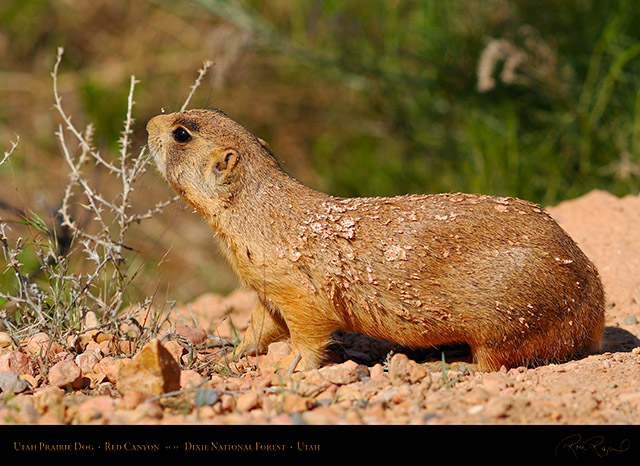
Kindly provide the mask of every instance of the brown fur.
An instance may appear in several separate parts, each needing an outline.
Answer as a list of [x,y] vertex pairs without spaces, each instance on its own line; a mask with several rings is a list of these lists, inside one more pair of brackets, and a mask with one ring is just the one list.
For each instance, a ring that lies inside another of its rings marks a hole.
[[[265,143],[218,110],[192,110],[154,117],[148,124],[149,144],[159,168],[172,187],[205,218],[214,229],[225,255],[245,285],[257,291],[260,301],[239,350],[264,352],[270,342],[284,334],[291,336],[292,354],[282,362],[286,368],[299,355],[298,369],[316,368],[322,363],[333,332],[339,329],[357,332],[413,347],[468,343],[480,369],[488,370],[560,360],[600,349],[604,325],[604,293],[596,268],[554,220],[535,204],[517,199],[464,194],[410,195],[388,198],[338,198],[309,189],[282,171]],[[173,132],[180,127],[191,137],[189,141],[176,142]]]

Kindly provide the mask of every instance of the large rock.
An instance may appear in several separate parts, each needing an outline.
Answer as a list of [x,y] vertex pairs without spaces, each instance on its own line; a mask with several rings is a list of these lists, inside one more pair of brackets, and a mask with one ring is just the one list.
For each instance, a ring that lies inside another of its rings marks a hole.
[[124,394],[130,391],[139,391],[151,396],[157,396],[167,392],[178,390],[180,386],[180,368],[169,352],[158,340],[154,339],[147,343],[141,351],[121,367],[118,374],[116,386],[119,391]]

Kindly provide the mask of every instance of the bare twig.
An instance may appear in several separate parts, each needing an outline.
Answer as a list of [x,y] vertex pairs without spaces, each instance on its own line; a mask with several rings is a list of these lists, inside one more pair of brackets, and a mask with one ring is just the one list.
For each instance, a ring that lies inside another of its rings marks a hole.
[[192,86],[189,94],[180,110],[181,111],[186,109],[192,97],[201,84],[201,82],[208,70],[212,66],[212,62],[207,60],[203,63],[203,67],[199,71],[198,76],[195,82]]
[[54,98],[55,102],[54,107],[58,112],[64,121],[68,130],[75,136],[85,151],[93,156],[96,160],[98,162],[108,168],[112,172],[118,172],[118,168],[103,159],[98,151],[94,150],[88,143],[86,139],[77,130],[71,122],[71,118],[66,114],[62,106],[62,100],[59,94],[57,82],[59,66],[61,62],[64,51],[64,48],[58,48],[58,51],[56,60],[52,74],[53,82]]
[[16,140],[12,142],[12,147],[7,151],[5,151],[2,160],[0,160],[0,165],[4,164],[15,150],[17,149],[19,142],[20,138],[17,134],[16,139]]

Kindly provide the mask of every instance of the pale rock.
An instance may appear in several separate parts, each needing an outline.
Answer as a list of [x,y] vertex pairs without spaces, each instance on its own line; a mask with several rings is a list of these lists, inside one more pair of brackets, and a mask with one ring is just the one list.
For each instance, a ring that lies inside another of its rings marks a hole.
[[485,389],[489,392],[493,394],[497,394],[509,387],[513,387],[513,382],[510,378],[503,374],[499,372],[492,372],[484,375],[483,380],[483,385]]
[[62,413],[57,410],[51,410],[47,411],[39,417],[37,421],[37,425],[64,425],[65,423],[62,417]]
[[87,351],[94,351],[99,353],[103,356],[101,344],[94,341],[90,341],[86,346],[84,350]]
[[209,321],[213,322],[216,328],[216,334],[227,339],[233,339],[237,331],[241,332],[245,331],[248,326],[251,314],[256,305],[257,297],[255,291],[238,288],[227,296],[223,296],[218,294],[208,293],[201,295],[188,306],[177,309],[177,311],[185,320],[191,319],[194,314],[196,318],[200,322]]
[[[306,371],[302,372],[294,373],[289,377],[285,381],[286,386],[298,393],[304,395],[312,396],[325,390],[329,386],[333,383],[326,379],[320,371]],[[273,378],[267,378],[271,385],[275,384]],[[279,386],[278,382],[275,386]]]
[[336,398],[341,401],[345,401],[346,400],[351,401],[355,401],[363,399],[362,389],[356,384],[350,384],[348,385],[341,385],[339,386],[336,394]]
[[[100,387],[104,382],[105,384],[106,376],[103,372],[92,372],[84,373],[83,371],[83,377],[85,380],[85,386],[88,381],[88,385],[91,389],[95,389]],[[108,380],[106,383],[109,384]]]
[[467,412],[470,415],[476,415],[480,413],[484,408],[484,406],[482,405],[474,405],[470,407]]
[[237,400],[233,395],[225,393],[221,395],[220,400],[221,400],[220,404],[222,411],[228,412],[232,411],[236,408],[237,402]]
[[74,355],[66,351],[61,351],[59,352],[54,354],[51,359],[54,364],[58,362],[64,361],[66,360],[70,361],[74,361],[75,360]]
[[204,381],[204,377],[197,372],[193,370],[184,370],[180,372],[180,389],[187,389],[197,387],[201,385]]
[[60,406],[61,401],[65,394],[65,390],[55,386],[46,386],[34,392],[34,400],[36,408],[41,412],[53,411],[57,410]]
[[117,383],[118,375],[121,367],[128,361],[130,361],[130,358],[126,358],[116,359],[110,356],[104,356],[94,367],[94,371],[104,373],[108,381],[114,384]]
[[32,335],[28,340],[25,346],[25,350],[29,355],[34,356],[44,355],[48,351],[50,342],[50,338],[48,334],[43,332],[39,332],[39,333]]
[[143,403],[148,399],[152,397],[148,392],[144,392],[136,390],[129,390],[125,392],[120,401],[121,405],[126,409],[133,409],[139,405]]
[[75,342],[75,348],[80,351],[83,351],[87,349],[89,345],[95,343],[99,344],[105,341],[111,341],[114,337],[99,330],[89,330],[80,334]]
[[[98,345],[101,353],[105,356],[111,355],[113,351],[114,345],[113,340],[104,340],[106,341],[101,341]],[[87,348],[87,349],[91,349],[93,345],[89,344],[88,343]]]
[[127,425],[138,424],[140,420],[140,415],[135,411],[131,409],[117,409],[113,415],[110,420],[110,424],[115,425]]
[[92,372],[94,372],[94,368],[101,359],[102,359],[98,352],[94,350],[86,350],[85,352],[80,354],[76,356],[75,361],[77,365],[81,368],[83,375]]
[[21,379],[25,381],[29,384],[31,388],[37,388],[40,384],[40,383],[43,379],[43,377],[39,374],[34,375],[36,376],[29,374],[20,374],[20,379]]
[[258,377],[254,379],[253,387],[254,386],[259,389],[263,389],[271,386],[271,378],[269,377]]
[[[598,399],[592,395],[588,393],[583,393],[577,401],[581,409],[588,412],[592,411],[597,409],[599,404]],[[637,406],[640,406],[640,396],[635,392],[635,397]]]
[[14,343],[9,333],[5,332],[0,332],[0,354],[12,351],[14,348]]
[[[290,345],[286,342],[274,342],[269,344],[267,353],[262,362],[265,365],[269,366],[273,366],[277,364],[280,360],[286,357],[290,354],[291,350]],[[283,370],[288,370],[288,368],[280,368]]]
[[385,405],[382,403],[371,403],[367,405],[364,415],[368,420],[367,423],[370,424],[376,424],[381,423],[385,416]]
[[392,402],[399,405],[407,401],[414,403],[416,401],[412,395],[411,385],[403,384],[398,386],[398,388],[394,394],[391,399]]
[[34,405],[34,396],[21,394],[10,399],[7,404],[11,411],[11,417],[14,423],[19,424],[33,424],[37,422],[40,417],[40,414]]
[[237,398],[236,407],[240,412],[246,412],[251,410],[259,406],[260,402],[260,393],[256,390],[252,390],[245,393],[240,394]]
[[158,420],[163,418],[164,412],[161,406],[156,402],[144,402],[135,407],[134,411],[140,420],[139,423],[145,423],[145,420]]
[[390,386],[378,391],[376,394],[371,397],[370,402],[376,402],[389,403],[393,397],[394,397],[398,390],[398,385],[394,386]]
[[217,389],[224,389],[225,385],[225,378],[217,374],[212,374],[208,382],[208,388]]
[[491,395],[484,387],[480,386],[475,386],[467,393],[463,396],[463,400],[468,403],[474,405],[486,402],[491,396]]
[[117,349],[121,352],[128,355],[132,354],[136,352],[136,343],[133,341],[125,340],[121,340],[123,341],[117,341],[116,344]]
[[351,360],[349,360],[343,363],[324,367],[319,370],[320,374],[327,380],[332,383],[340,385],[344,385],[359,381],[364,377],[369,375],[367,367],[359,364]]
[[331,425],[340,424],[342,420],[343,411],[334,405],[329,406],[320,406],[301,414],[302,418],[305,424],[314,425]]
[[388,371],[392,384],[397,385],[401,385],[407,383],[413,384],[419,382],[428,375],[428,370],[409,358],[404,354],[398,353],[393,356],[389,362],[389,366]]
[[509,397],[505,397],[501,396],[492,398],[484,405],[484,409],[483,411],[486,416],[494,418],[500,418],[505,417],[513,405],[513,400]]
[[214,418],[217,414],[212,406],[201,406],[197,408],[198,419],[205,419],[210,420]]
[[207,333],[203,329],[185,326],[180,326],[176,328],[176,333],[189,340],[192,345],[195,346],[205,342],[207,338]]
[[113,399],[108,396],[95,396],[81,403],[78,407],[76,414],[75,421],[79,424],[102,424],[107,422],[115,410],[115,403]]
[[240,389],[240,384],[242,381],[241,379],[234,377],[227,377],[225,380],[224,384],[224,388],[229,391],[239,391]]
[[384,372],[384,368],[383,367],[380,363],[376,363],[373,367],[371,367],[369,371],[370,373],[370,377],[373,378],[377,378],[381,376]]
[[97,327],[99,327],[100,323],[96,315],[93,311],[89,311],[85,314],[83,324],[83,328],[86,329]]
[[64,360],[53,365],[50,369],[48,375],[48,380],[50,384],[61,388],[66,387],[76,389],[82,388],[83,383],[82,372],[79,366],[73,360]]
[[302,396],[295,394],[290,394],[285,398],[283,410],[287,413],[301,413],[306,411],[312,407],[313,402],[310,398]]
[[[111,382],[104,380],[103,376],[103,380],[91,386],[91,388],[95,390],[95,395],[103,395],[113,397],[119,396],[114,386]],[[96,378],[97,378],[99,374],[96,374]],[[93,378],[92,381],[93,384]]]
[[0,355],[0,372],[9,372],[17,374],[34,375],[32,366],[29,357],[24,353],[18,350],[5,353]]
[[332,402],[335,400],[339,386],[332,384],[325,389],[318,393],[314,398],[318,401],[328,401]]
[[[390,381],[386,374],[373,378],[368,379],[365,383],[360,384],[360,390],[364,398],[369,399],[375,395],[379,391],[390,385]],[[418,384],[420,390],[426,391],[429,390],[429,383],[425,381]]]
[[291,425],[294,423],[291,416],[285,413],[280,413],[282,414],[277,414],[268,420],[269,424],[274,425]]

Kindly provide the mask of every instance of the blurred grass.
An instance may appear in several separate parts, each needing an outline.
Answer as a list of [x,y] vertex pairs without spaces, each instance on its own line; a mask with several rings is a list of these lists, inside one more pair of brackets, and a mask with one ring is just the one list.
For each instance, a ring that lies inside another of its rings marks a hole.
[[[598,187],[619,195],[639,192],[640,164],[640,14],[633,1],[469,0],[349,1],[325,0],[272,1],[198,0],[186,1],[62,0],[3,0],[0,7],[0,134],[5,150],[18,133],[22,141],[9,166],[0,167],[0,216],[15,219],[15,209],[33,209],[46,220],[54,216],[67,178],[53,134],[59,122],[52,110],[50,73],[57,46],[66,48],[60,78],[65,106],[76,122],[95,123],[98,147],[115,152],[124,116],[129,77],[134,74],[138,81],[134,146],[145,144],[144,122],[163,108],[172,112],[181,104],[203,60],[212,59],[216,65],[192,105],[220,107],[270,143],[287,171],[317,189],[344,196],[394,195],[410,192],[464,191],[518,196],[547,205],[578,196]],[[177,206],[146,224],[130,246],[141,252],[144,267],[131,298],[151,293],[184,301],[206,291],[228,291],[238,284],[227,267],[220,261],[208,227],[189,211]],[[155,173],[146,174],[135,194],[153,200],[165,199],[170,190]]]
[[[377,2],[374,8],[367,2],[270,2],[268,8],[256,0],[249,5],[218,0],[197,0],[199,4],[240,28],[261,32],[260,37],[275,53],[288,53],[301,64],[348,87],[357,88],[365,106],[362,114],[377,123],[375,135],[364,125],[345,134],[338,129],[317,139],[310,156],[329,190],[346,196],[459,190],[519,196],[549,205],[599,187],[620,195],[638,190],[638,113],[640,54],[639,14],[633,1],[538,2],[518,1]],[[504,56],[482,58],[492,39],[506,40],[510,47]],[[487,90],[479,90],[479,69],[486,67],[496,82]],[[512,77],[499,77],[509,58],[518,54],[519,62]]]

